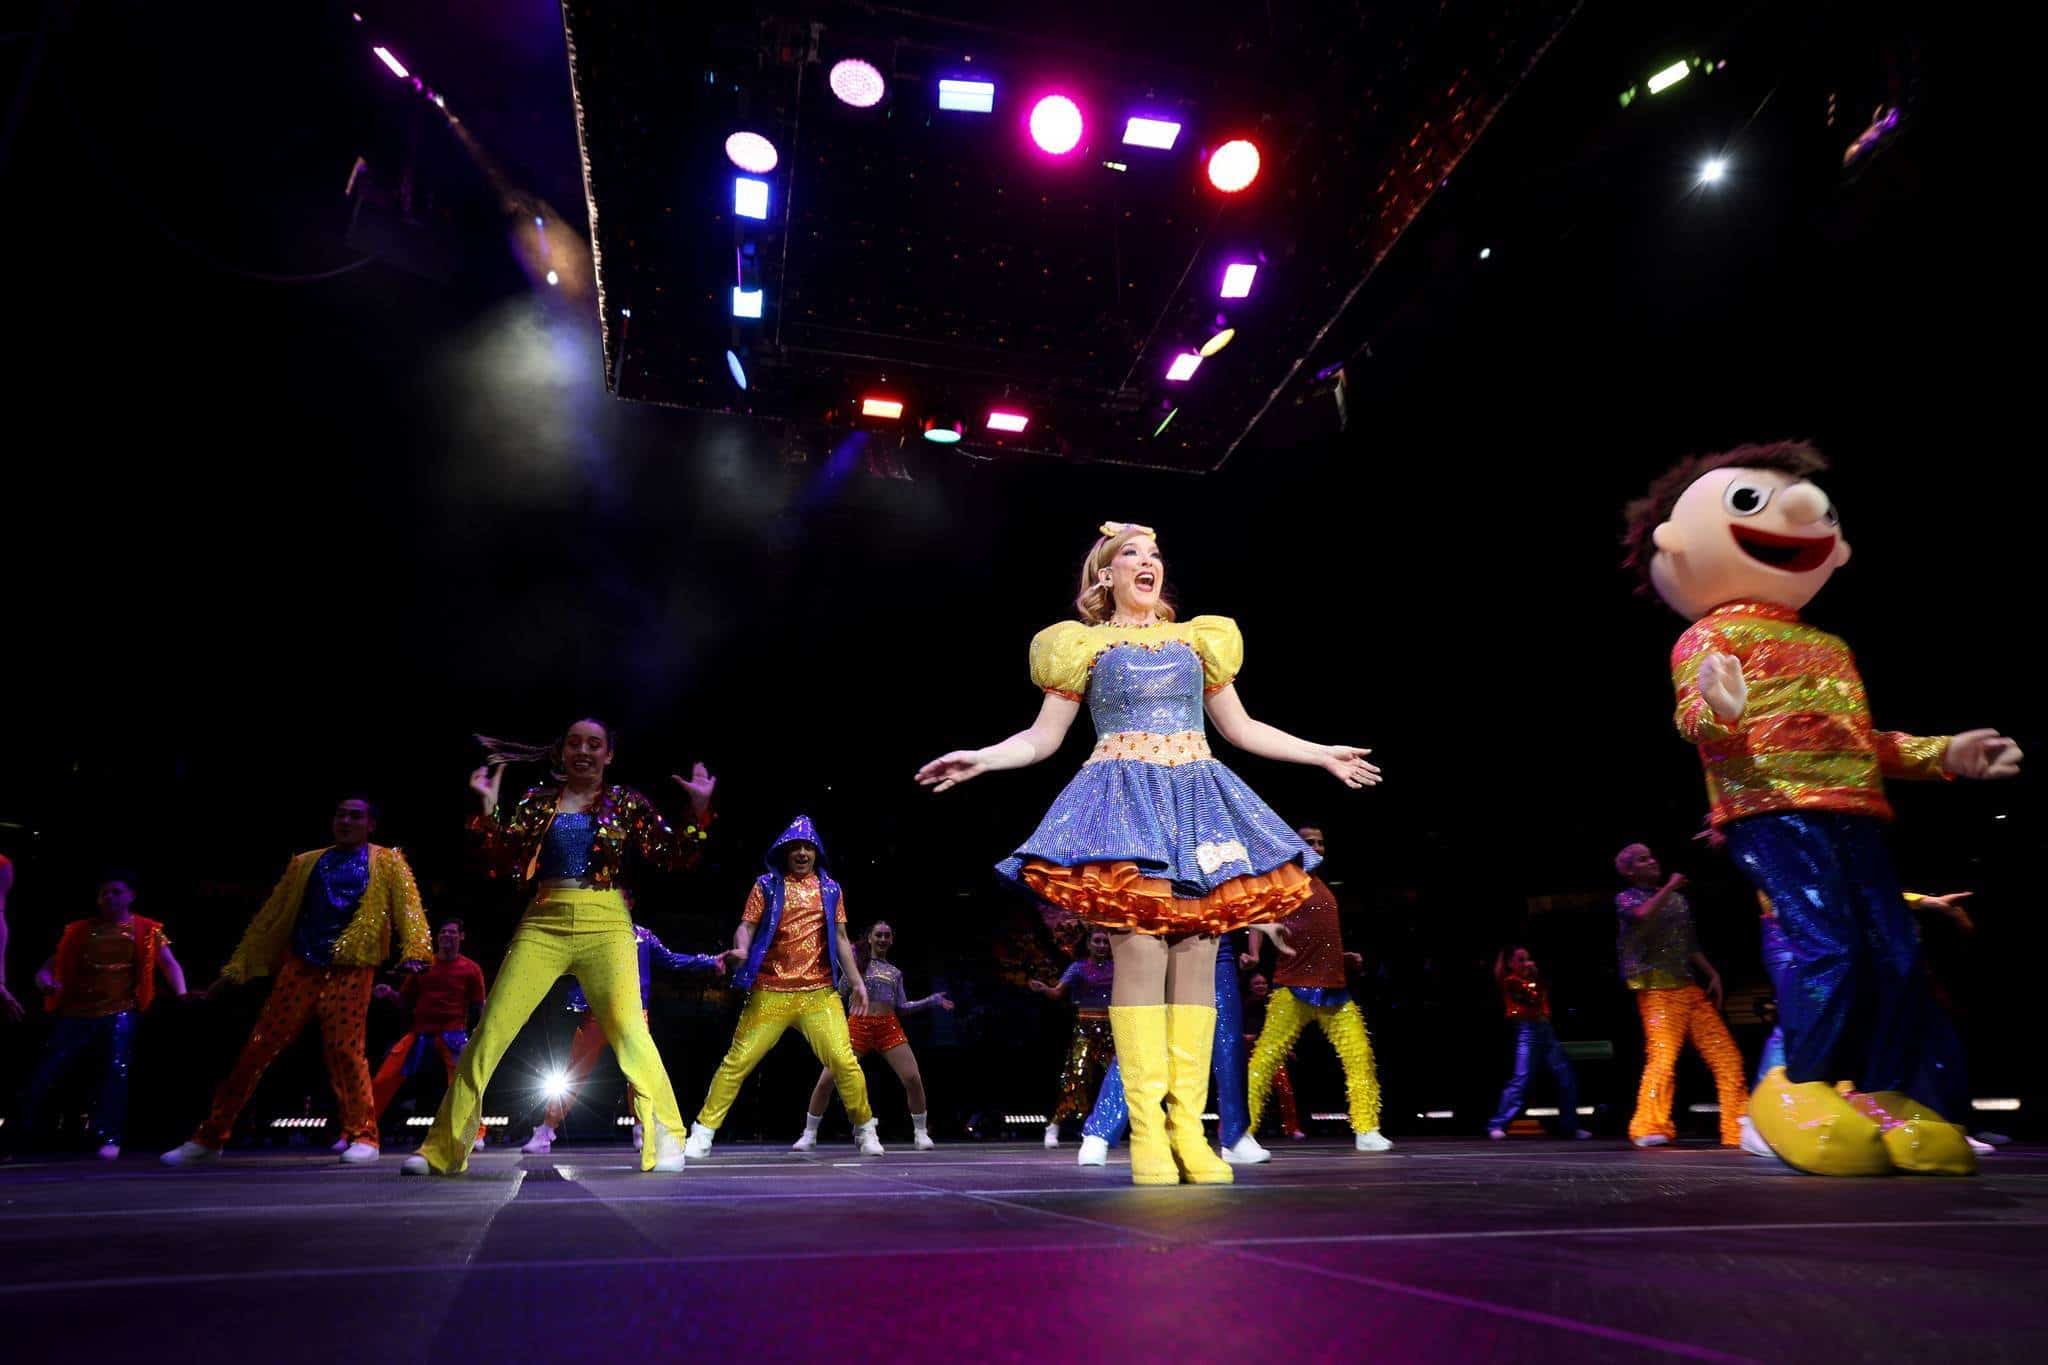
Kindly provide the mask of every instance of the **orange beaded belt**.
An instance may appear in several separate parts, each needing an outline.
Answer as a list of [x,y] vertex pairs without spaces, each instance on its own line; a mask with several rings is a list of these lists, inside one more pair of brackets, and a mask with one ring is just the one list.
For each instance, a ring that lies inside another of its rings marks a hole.
[[1087,762],[1136,761],[1171,767],[1213,757],[1204,732],[1196,730],[1167,734],[1158,734],[1140,731],[1110,733],[1100,737]]

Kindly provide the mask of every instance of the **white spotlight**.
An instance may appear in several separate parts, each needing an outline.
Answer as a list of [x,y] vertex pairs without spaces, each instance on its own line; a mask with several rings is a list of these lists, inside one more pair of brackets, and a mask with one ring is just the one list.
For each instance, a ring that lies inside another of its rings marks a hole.
[[1713,157],[1704,162],[1700,169],[1700,183],[1705,184],[1714,184],[1720,182],[1725,176],[1727,165],[1725,158]]

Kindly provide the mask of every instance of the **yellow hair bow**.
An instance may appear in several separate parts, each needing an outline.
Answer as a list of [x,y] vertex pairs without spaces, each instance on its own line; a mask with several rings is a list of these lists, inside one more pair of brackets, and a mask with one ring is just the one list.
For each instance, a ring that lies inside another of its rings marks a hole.
[[1099,534],[1105,537],[1113,537],[1127,532],[1156,537],[1156,532],[1150,527],[1141,524],[1106,521],[1099,528]]

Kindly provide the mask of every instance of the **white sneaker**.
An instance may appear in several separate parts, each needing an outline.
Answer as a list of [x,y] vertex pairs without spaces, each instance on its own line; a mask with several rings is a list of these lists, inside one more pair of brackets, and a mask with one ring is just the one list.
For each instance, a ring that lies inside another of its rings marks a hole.
[[1631,1139],[1632,1146],[1645,1149],[1670,1145],[1670,1139],[1660,1134],[1649,1134],[1638,1138]]
[[344,1137],[338,1139],[330,1146],[329,1150],[338,1155],[346,1151],[349,1145],[349,1140]]
[[656,1159],[651,1169],[655,1172],[679,1172],[685,1169],[686,1151],[684,1144],[662,1124],[656,1123]]
[[854,1134],[855,1145],[858,1154],[865,1156],[879,1156],[885,1154],[885,1150],[878,1137],[878,1121],[871,1118],[868,1122],[857,1127]]
[[814,1149],[817,1144],[817,1130],[808,1128],[792,1145],[791,1150],[795,1152],[806,1152]]
[[[115,1142],[107,1142],[98,1149],[97,1156],[103,1160],[117,1160],[121,1151],[119,1144]],[[1993,1150],[1986,1146],[1984,1150]]]
[[1055,1123],[1047,1123],[1044,1135],[1044,1146],[1048,1148],[1057,1148],[1060,1144],[1059,1124]]
[[1253,1134],[1247,1131],[1237,1142],[1221,1150],[1220,1154],[1225,1163],[1250,1165],[1263,1163],[1271,1159],[1271,1153],[1257,1142]]
[[160,1158],[162,1164],[175,1167],[200,1164],[217,1159],[220,1155],[219,1150],[194,1141],[187,1141],[176,1148],[162,1154]]
[[1355,1149],[1362,1152],[1383,1152],[1391,1149],[1393,1145],[1378,1129],[1355,1134]]
[[340,1159],[343,1163],[354,1164],[365,1164],[377,1162],[380,1155],[380,1147],[367,1143],[357,1142],[348,1145],[340,1155]]
[[1488,1135],[1489,1139],[1496,1141],[1506,1140],[1507,1134],[1504,1129],[1498,1128],[1489,1129]]
[[403,1176],[425,1176],[433,1174],[427,1159],[423,1155],[415,1154],[406,1158],[401,1165],[400,1171]]
[[935,1142],[924,1129],[916,1129],[914,1133],[914,1149],[921,1151],[935,1150]]
[[[1975,1137],[1965,1134],[1965,1139],[1971,1151],[1978,1155],[1989,1155],[1997,1152],[1998,1148],[1993,1144],[1981,1141]],[[108,1149],[102,1149],[101,1155],[108,1155]],[[118,1148],[113,1148],[114,1154],[118,1155]]]
[[1104,1138],[1084,1134],[1080,1144],[1077,1160],[1078,1165],[1084,1167],[1105,1167],[1107,1163],[1108,1144]]
[[1581,1128],[1574,1131],[1573,1138],[1576,1140],[1590,1140],[1594,1135],[1592,1131]]
[[631,1143],[633,1151],[638,1152],[643,1149],[644,1141],[644,1126],[636,1119],[631,1128]]
[[684,1147],[685,1156],[691,1159],[701,1159],[709,1155],[715,1138],[715,1130],[707,1127],[700,1123],[693,1122],[690,1133]]
[[550,1124],[542,1123],[535,1128],[529,1139],[521,1148],[522,1153],[530,1155],[544,1155],[550,1152],[556,1136],[555,1130]]
[[1740,1132],[1739,1147],[1746,1153],[1754,1156],[1770,1158],[1776,1155],[1757,1131],[1751,1118],[1745,1114],[1737,1120]]

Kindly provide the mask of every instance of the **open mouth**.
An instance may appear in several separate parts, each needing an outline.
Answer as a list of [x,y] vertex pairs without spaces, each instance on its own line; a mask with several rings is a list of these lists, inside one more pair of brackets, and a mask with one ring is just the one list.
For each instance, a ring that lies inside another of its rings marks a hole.
[[1156,589],[1157,583],[1156,576],[1149,572],[1141,572],[1136,577],[1134,581],[1136,587],[1142,591],[1151,591]]
[[1739,548],[1752,559],[1774,569],[1795,573],[1807,572],[1825,566],[1832,554],[1838,539],[1832,535],[1813,538],[1786,536],[1736,525],[1729,527]]

